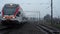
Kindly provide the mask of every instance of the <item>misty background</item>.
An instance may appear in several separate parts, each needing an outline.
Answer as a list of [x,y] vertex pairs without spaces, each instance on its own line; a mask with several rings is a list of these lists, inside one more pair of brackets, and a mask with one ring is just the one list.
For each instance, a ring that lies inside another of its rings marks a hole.
[[[51,0],[0,0],[0,11],[1,11],[4,5],[10,3],[12,3],[19,4],[23,10],[25,15],[27,16],[25,17],[33,17],[40,18],[38,17],[43,18],[46,14],[50,14],[51,16],[51,6],[50,8],[51,4]],[[60,3],[59,5],[60,1],[60,0],[53,0],[53,17],[56,17],[60,16]]]

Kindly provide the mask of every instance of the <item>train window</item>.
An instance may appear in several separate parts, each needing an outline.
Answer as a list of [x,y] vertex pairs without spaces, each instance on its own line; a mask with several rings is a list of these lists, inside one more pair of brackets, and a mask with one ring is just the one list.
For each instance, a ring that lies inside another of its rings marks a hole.
[[19,15],[21,12],[18,12]]
[[7,7],[4,7],[4,15],[13,15],[16,10],[16,8],[10,7],[12,8]]
[[16,16],[20,17],[19,16],[20,13],[21,15],[21,12],[18,12]]

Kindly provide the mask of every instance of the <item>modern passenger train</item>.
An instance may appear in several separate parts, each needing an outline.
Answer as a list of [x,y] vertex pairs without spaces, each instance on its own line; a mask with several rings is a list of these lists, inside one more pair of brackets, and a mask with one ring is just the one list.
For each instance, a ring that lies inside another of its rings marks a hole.
[[[19,4],[5,4],[2,10],[2,19],[1,23],[3,24],[11,24],[12,22],[10,21],[14,21],[14,24],[16,22],[20,24],[21,23],[25,22],[23,18],[24,18],[23,11],[23,10],[20,5],[19,7]],[[9,23],[9,22],[10,22],[11,23]]]

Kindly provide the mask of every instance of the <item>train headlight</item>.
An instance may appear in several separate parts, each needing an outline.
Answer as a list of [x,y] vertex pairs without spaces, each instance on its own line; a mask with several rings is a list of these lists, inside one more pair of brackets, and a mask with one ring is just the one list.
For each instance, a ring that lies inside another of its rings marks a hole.
[[16,17],[11,17],[14,18]]
[[3,18],[5,18],[4,16]]

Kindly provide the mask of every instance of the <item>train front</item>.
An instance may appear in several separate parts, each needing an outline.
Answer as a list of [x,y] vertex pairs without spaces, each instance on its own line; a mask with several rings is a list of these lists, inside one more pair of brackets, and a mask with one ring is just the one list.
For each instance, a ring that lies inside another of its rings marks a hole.
[[[10,22],[10,21],[15,21],[15,22],[22,21],[22,17],[20,17],[20,8],[18,4],[6,4],[6,5],[4,5],[3,9],[2,9],[2,21],[3,23],[2,24],[6,24],[7,22]],[[6,22],[6,21],[8,21]],[[6,23],[5,22],[6,22]]]

